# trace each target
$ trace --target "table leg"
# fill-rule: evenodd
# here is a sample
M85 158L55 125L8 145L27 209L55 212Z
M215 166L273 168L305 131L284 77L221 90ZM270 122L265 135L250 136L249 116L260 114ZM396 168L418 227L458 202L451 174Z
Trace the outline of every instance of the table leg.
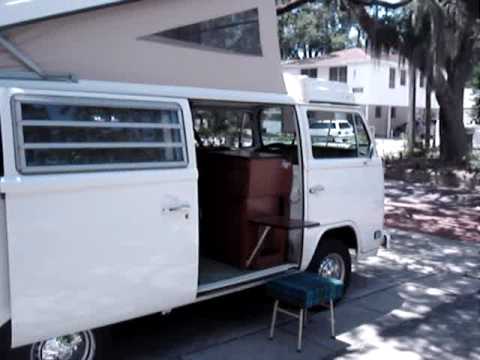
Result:
M265 226L265 227L261 235L257 244L252 253L246 262L246 266L247 268L250 267L251 263L255 257L262 246L266 238L266 237L271 229L271 226Z

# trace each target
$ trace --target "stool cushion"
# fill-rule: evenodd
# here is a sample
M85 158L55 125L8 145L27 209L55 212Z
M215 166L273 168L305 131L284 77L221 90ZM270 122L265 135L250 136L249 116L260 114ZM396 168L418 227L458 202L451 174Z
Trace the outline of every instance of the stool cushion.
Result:
M343 283L339 280L331 278L325 278L313 273L304 272L280 278L267 284L267 288L269 293L273 298L291 305L305 308L309 308L326 302L338 300L343 294Z

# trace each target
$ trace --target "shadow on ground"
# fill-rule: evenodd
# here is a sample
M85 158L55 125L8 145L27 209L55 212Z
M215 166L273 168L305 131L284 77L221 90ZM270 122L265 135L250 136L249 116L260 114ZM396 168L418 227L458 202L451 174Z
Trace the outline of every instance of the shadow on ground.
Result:
M305 332L303 353L295 352L297 324L295 320L281 318L273 342L266 339L273 304L261 288L177 309L167 316L151 316L117 326L114 333L114 343L120 355L119 359L137 360L172 359L210 360L271 359L322 359L339 358L349 359L396 356L403 359L480 359L480 342L479 305L480 275L478 258L480 245L458 241L454 242L436 237L425 238L425 235L394 231L392 251L381 251L380 255L357 264L352 280L352 286L346 298L336 309L338 338L334 340L329 339L328 312L311 313Z
M387 226L437 235L453 239L459 239L480 242L480 195L478 191L466 188L453 188L429 186L401 181L385 181L385 221Z

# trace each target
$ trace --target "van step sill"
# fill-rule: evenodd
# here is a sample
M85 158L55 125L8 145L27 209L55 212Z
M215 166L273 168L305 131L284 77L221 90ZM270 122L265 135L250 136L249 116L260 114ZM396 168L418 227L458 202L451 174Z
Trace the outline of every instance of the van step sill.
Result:
M282 273L295 268L298 268L298 264L293 263L289 263L270 268L256 271L243 275L220 281L204 284L199 285L197 294L199 295L216 290L223 289L229 287L246 283L251 282Z

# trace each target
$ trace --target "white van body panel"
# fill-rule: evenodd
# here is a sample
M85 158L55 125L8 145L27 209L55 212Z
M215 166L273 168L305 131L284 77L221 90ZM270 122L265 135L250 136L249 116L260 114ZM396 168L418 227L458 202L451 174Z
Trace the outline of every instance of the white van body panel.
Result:
M5 176L0 188L6 197L10 268L10 284L13 346L19 346L55 336L98 327L141 316L162 311L193 302L196 298L198 278L198 228L197 175L191 117L187 101L183 99L102 95L104 99L152 102L174 102L181 106L183 113L189 163L185 168L55 174L44 175L38 174L23 175L17 172L13 153L5 154ZM8 112L2 111L2 127L5 147L14 149L13 136L12 120ZM11 91L11 95L20 94L40 95L46 93L22 89ZM163 210L186 203L190 209L172 212ZM93 97L91 93L72 93L72 99ZM50 91L48 95L66 96L65 92Z
M354 223L350 221L339 221L339 222L322 225L316 228L306 229L304 235L302 262L301 270L306 270L310 264L312 260L318 245L321 240L323 235L329 230L333 230L344 227L350 227L354 232L357 238L359 238L360 231L358 226ZM356 252L356 259L358 260L362 258L360 252ZM317 219L320 218L315 215L311 216Z
M58 94L59 91L78 92L87 92L91 95L99 98L103 97L108 99L110 94L116 94L145 97L169 97L189 99L199 99L225 101L279 104L285 104L296 105L295 101L291 96L277 93L218 89L197 87L181 86L172 86L154 85L134 83L122 83L110 81L103 81L81 80L77 82L61 82L22 80L0 80L0 88L12 88L21 93L23 89L30 89L33 93L50 94ZM35 92L41 90L43 92Z
M303 262L303 269L308 265L322 236L326 231L342 227L350 227L356 235L358 248L357 254L358 258L363 258L362 254L373 254L380 247L383 236L374 239L375 231L383 231L384 201L384 181L382 160L374 150L371 157L367 158L358 157L354 158L322 159L315 159L312 154L311 135L307 113L308 109L317 110L358 112L355 107L319 105L302 105L298 107L301 126L305 167L305 215L308 220L320 222L321 227L314 229L309 229L305 232ZM314 193L310 192L319 187L323 189ZM374 147L373 137L369 134L370 139Z
M197 171L193 129L188 99L296 105L301 138L305 219L320 222L321 227L305 230L302 252L302 270L308 266L324 233L331 229L348 226L354 230L358 240L358 258L375 253L380 245L372 239L373 229L381 231L383 224L383 177L381 161L375 154L372 158L313 160L305 109L311 105L299 105L288 95L183 87L174 87L90 81L74 83L0 80L0 106L5 174L0 189L6 196L7 228L8 236L0 239L0 261L8 243L10 266L9 279L0 271L0 290L9 297L0 298L0 320L9 318L11 313L14 346L19 346L51 337L106 325L148 314L169 310L198 300L198 216ZM14 124L10 107L10 98L17 94L150 102L174 102L182 107L189 165L185 168L39 175L35 174L23 175L17 169L15 161ZM163 214L163 208L186 203L190 205L188 212ZM309 194L309 188L319 184L328 190L319 195ZM355 107L337 107L355 113ZM338 109L334 107L318 105L319 109ZM246 288L252 284L242 284L238 289ZM205 298L216 296L208 293Z
M4 199L0 199L0 327L6 323L10 318L10 292L8 270L8 250L6 228L5 219L6 221L5 212L5 203Z

